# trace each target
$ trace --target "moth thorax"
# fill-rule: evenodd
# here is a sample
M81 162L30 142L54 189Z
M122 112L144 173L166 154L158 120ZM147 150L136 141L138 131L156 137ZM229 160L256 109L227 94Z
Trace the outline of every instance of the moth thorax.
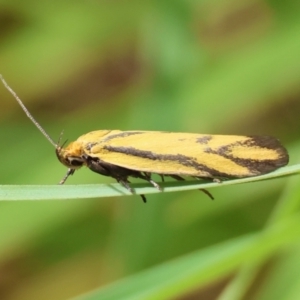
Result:
M83 153L81 144L75 141L75 142L70 143L66 148L63 148L59 146L56 149L56 153L57 157L61 163L69 168L76 169L80 168L83 164L84 164L85 160L82 156Z

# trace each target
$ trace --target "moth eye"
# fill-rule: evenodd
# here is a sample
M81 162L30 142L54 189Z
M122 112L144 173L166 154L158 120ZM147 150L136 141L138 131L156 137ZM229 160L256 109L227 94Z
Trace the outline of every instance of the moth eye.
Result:
M83 159L79 158L75 157L77 158L72 157L68 157L67 160L70 166L78 167L83 165L83 161L84 163Z

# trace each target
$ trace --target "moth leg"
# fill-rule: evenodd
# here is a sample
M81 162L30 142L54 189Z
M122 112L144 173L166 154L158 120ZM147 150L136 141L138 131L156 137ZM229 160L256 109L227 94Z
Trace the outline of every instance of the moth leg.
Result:
M165 182L165 176L162 174L156 174L160 176L162 182ZM145 173L144 171L144 174L149 176L150 177L151 177L151 173Z
M211 200L214 200L214 198L210 192L205 189L198 189L200 190L206 194Z
M130 182L126 179L128 178L116 178L117 182L121 184L128 190L132 193L134 193L134 191L132 187L131 188L129 184Z
M133 194L134 194L134 191L132 187L131 188L129 184L130 182L126 179L128 178L116 178L117 182L121 184ZM144 203L148 202L147 201L145 195L141 194L140 195Z
M146 195L140 194L141 197L143 202L146 203L147 201L147 200L145 196Z
M61 185L65 183L65 182L69 176L74 174L75 170L76 169L73 169L69 168L66 174L63 178L59 183Z
M134 194L134 189L129 185L130 183L127 178L130 176L138 177L139 173L135 171L129 170L128 169L117 166L98 160L96 160L86 155L84 158L86 159L86 163L88 168L97 173L102 175L111 177L117 180L117 182L121 184L122 185L133 194ZM140 195L144 203L146 203L146 198L144 195Z
M179 181L183 181L186 180L182 177L178 175L168 175L171 177Z
M214 200L214 198L210 192L209 192L205 189L198 189L203 192L208 196L212 199L210 200ZM183 177L176 175L171 175L169 176L179 181L184 181L185 179Z
M218 178L213 178L213 180L212 181L216 183L222 183L222 180Z
M155 181L151 179L151 173L144 173L144 176L141 172L138 177L139 178L143 179L149 182L156 188L160 191L162 191L162 189Z

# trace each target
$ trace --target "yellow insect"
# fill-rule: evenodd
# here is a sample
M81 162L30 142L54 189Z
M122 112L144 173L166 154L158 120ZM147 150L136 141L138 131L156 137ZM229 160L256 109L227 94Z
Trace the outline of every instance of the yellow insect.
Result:
M128 177L134 177L144 179L160 190L160 186L151 177L152 172L163 176L170 176L178 180L184 180L183 176L190 176L198 178L206 178L220 181L224 179L249 177L269 173L287 164L289 159L287 151L276 138L265 136L252 136L218 135L184 133L143 131L100 130L91 132L81 136L65 148L55 143L31 115L19 98L0 75L5 86L19 103L26 114L56 149L56 154L60 162L69 168L67 173L60 183L61 184L80 167L85 166L91 170L102 175L112 177L133 193L133 189L129 185ZM146 201L145 195L141 195L142 199ZM203 190L207 194L212 197L207 191Z

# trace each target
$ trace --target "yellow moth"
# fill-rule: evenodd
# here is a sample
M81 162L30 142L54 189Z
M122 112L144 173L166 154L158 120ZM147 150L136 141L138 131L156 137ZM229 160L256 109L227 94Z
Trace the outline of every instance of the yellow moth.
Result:
M56 154L60 162L69 168L67 173L60 183L61 184L80 167L85 166L91 170L102 175L112 177L130 191L134 192L129 183L128 177L132 177L144 179L160 190L160 186L151 177L152 173L163 176L170 176L178 180L184 180L183 176L187 176L210 179L220 181L224 179L249 177L269 173L287 164L289 159L287 151L276 138L268 136L250 136L218 135L147 131L136 131L102 130L93 131L79 137L76 141L72 142L66 147L56 144L32 116L19 98L0 75L5 86L18 102L26 114L56 149ZM142 199L146 201L145 195L141 195ZM212 197L207 191L203 190L207 194Z

